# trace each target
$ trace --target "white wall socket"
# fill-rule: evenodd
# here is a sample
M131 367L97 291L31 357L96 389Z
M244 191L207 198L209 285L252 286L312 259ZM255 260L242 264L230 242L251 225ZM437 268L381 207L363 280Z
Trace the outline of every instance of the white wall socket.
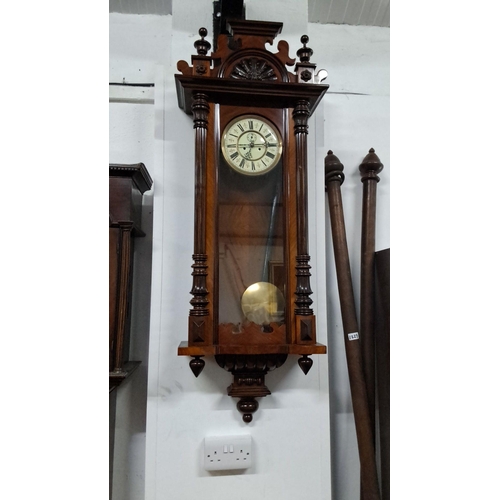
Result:
M239 435L237 436L211 437L206 437L204 441L204 467L206 471L223 470L246 469L252 465L252 439L250 435Z

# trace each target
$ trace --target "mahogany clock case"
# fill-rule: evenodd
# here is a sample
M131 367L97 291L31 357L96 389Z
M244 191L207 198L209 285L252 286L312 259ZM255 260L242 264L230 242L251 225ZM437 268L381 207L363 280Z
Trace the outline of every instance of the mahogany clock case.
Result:
M302 355L298 363L306 374L312 365L311 354L326 354L326 346L316 342L315 318L311 298L307 218L307 122L328 88L315 77L315 65L308 60L313 51L305 46L309 38L303 35L294 74L286 69L296 61L288 56L288 42L279 41L277 54L265 48L281 31L282 23L238 20L228 22L230 35L222 34L218 37L217 51L207 56L210 45L204 38L208 30L200 29L201 39L194 44L199 54L192 56L192 65L180 60L177 67L182 74L175 75L179 107L193 116L195 155L195 205L192 300L188 323L188 339L179 345L178 354L194 357L190 365L197 377L204 366L203 356L215 355L218 363L234 375L235 380L228 390L229 395L242 398L238 406L247 423L258 406L254 397L270 394L264 383L264 373L281 365L289 354ZM251 116L259 117L277 131L282 142L281 156L274 167L257 176L237 171L258 151L239 149L238 162L228 166L223 153L223 133L234 120L241 118L241 133L249 138L250 121L242 119ZM262 307L241 302L247 292L260 285L274 294ZM278 153L278 148L266 142L270 153Z

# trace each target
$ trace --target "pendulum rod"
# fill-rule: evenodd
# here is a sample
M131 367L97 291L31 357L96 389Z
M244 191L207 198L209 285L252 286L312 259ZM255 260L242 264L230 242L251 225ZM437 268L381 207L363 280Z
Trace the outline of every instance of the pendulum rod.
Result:
M272 240L273 240L276 222L276 214L281 190L281 186L279 182L277 182L276 191L274 195L271 210L269 227L265 249L264 262L263 264L262 277L261 281L265 282L269 282L269 262L271 257L272 245Z

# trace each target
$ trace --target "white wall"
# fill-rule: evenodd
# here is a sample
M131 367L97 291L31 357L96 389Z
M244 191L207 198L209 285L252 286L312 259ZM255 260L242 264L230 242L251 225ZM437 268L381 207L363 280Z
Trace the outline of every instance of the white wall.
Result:
M141 364L129 379L122 383L117 391L113 484L113 500L135 500L144 499L145 483L146 439L146 418L149 348L151 273L151 254L153 242L153 196L155 184L152 189L143 195L142 227L147 236L135 239L134 266L134 287L130 360L140 360ZM171 26L171 16L140 16L111 14L110 19L110 82L153 83L158 64L164 64L167 59ZM110 90L109 131L109 163L144 163L154 180L155 150L155 119L154 90L147 88L119 88L112 86Z
M145 500L169 497L188 500L199 495L212 499L286 498L343 499L359 498L357 453L346 368L324 188L323 159L330 148L345 165L346 180L342 188L355 289L358 290L361 192L358 165L371 146L375 148L385 166L379 185L377 248L388 248L389 167L388 80L389 29L306 24L307 2L270 2L247 0L247 18L284 22L283 38L289 42L291 55L300 47L300 35L308 33L318 67L328 69L330 89L311 122L309 146L310 172L310 250L313 268L313 306L318 317L318 340L329 345L329 356L315 356L312 371L305 377L293 358L265 379L273 394L260 400L260 407L251 424L244 424L232 398L224 394L232 378L209 359L199 378L193 377L186 358L175 355L179 342L186 339L190 295L193 233L193 120L178 109L173 79L177 59L190 60L199 27L206 26L212 32L210 7L200 1L198 10L189 2L174 2L173 17L110 15L110 81L155 81L154 138L145 153L144 142L134 142L132 135L111 134L110 161L145 162L154 180L153 264L149 354L148 407L145 464L125 462L129 484L136 483L133 495L120 497L141 500L141 472L145 472ZM239 474L211 474L201 469L201 447L205 435L251 433L255 447L255 467ZM124 112L112 104L109 121L125 128L128 120L142 121L134 111ZM330 435L332 440L333 482L330 473ZM127 152L116 145L125 139Z

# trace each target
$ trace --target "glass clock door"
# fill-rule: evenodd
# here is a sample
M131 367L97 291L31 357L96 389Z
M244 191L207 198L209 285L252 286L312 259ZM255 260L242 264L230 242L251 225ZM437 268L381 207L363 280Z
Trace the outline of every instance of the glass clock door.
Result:
M284 222L282 188L283 182L282 161L278 162L270 171L260 175L246 175L227 165L222 158L219 164L218 217L219 247L219 332L232 333L231 342L266 342L265 334L281 332L284 336L285 306L284 257ZM251 332L259 332L252 336Z

